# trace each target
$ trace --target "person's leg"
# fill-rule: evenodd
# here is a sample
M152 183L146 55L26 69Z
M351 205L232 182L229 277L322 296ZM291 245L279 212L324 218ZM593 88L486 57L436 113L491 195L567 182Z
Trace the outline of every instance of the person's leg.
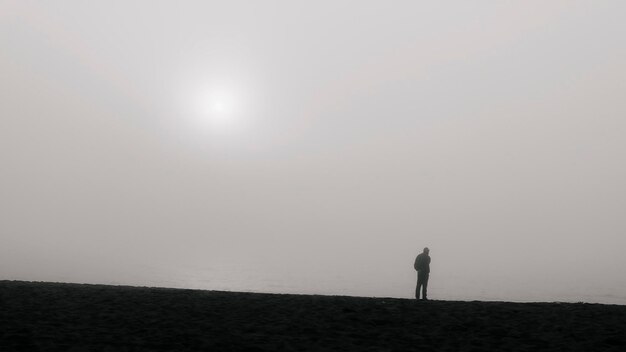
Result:
M415 294L415 298L419 300L420 294L420 287L421 285L419 273L417 275L417 280Z
M422 297L424 297L424 289L423 291L424 285L424 273L420 272L418 272L418 281L416 291L416 299L420 300L420 290L422 293Z
M422 295L423 299L426 300L427 298L427 290L429 275L430 274L426 273L423 278L422 281L423 286Z

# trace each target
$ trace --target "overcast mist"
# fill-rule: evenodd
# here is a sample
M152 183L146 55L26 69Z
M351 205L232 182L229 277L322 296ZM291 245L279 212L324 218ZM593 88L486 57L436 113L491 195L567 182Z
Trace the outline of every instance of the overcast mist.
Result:
M431 250L430 296L434 299L472 299L588 301L626 304L626 185L626 20L626 1L222 1L0 1L0 279L88 282L233 290L413 297L415 283L414 258L427 245Z

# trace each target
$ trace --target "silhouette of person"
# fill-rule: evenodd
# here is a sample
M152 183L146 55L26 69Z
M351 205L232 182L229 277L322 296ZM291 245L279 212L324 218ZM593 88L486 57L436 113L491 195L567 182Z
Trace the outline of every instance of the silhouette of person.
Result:
M417 256L414 263L414 267L417 272L417 283L415 296L419 301L420 297L420 288L422 295L422 300L427 300L427 289L430 270L430 265L431 259L429 255L429 247L424 248L422 253Z

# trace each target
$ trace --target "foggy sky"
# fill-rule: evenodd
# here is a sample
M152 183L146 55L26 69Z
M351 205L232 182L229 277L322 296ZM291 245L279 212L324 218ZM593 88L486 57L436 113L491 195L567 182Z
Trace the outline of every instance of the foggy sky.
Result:
M482 293L477 287L455 290L457 282L480 282L500 292L500 299L533 299L505 293L507 288L528 287L553 291L585 288L625 296L626 192L626 40L625 3L621 1L306 1L2 1L0 12L0 279L157 283L143 268L159 272L228 267L243 275L273 274L286 286L293 277L307 281L305 292L410 297L415 283L412 261L425 245L432 249L431 297L470 299ZM341 278L321 290L321 282L330 276ZM232 288L256 290L243 280ZM539 297L559 300L558 294Z

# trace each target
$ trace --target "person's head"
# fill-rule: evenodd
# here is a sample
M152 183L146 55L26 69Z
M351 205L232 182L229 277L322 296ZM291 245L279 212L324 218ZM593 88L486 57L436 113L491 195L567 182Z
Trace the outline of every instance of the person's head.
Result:
M426 247L423 249L423 253L428 254L429 254L429 249L430 248Z

